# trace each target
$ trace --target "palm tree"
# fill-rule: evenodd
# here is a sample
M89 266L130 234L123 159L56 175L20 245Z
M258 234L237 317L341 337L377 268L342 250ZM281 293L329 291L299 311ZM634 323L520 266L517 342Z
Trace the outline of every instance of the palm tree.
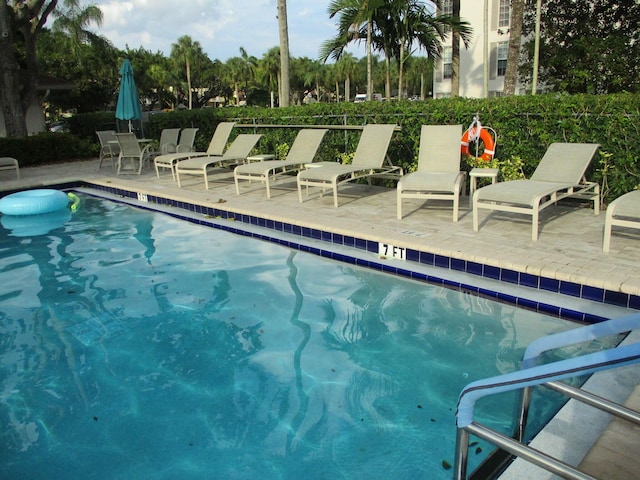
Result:
M274 90L279 94L281 90L280 85L281 81L280 76L280 68L281 64L280 59L280 47L273 47L265 53L259 63L260 68L259 70L264 81L268 84L271 94L272 100L271 105L273 108L273 94Z
M359 42L366 37L367 67L367 97L370 101L372 94L372 42L374 17L377 9L385 5L385 0L333 0L328 7L328 12L331 19L338 15L338 35L331 40L325 42L321 45L320 60L325 61L330 57L338 60L343 53L348 43L355 41Z
M95 5L91 5L81 8L78 0L63 0L63 7L58 7L54 10L53 16L57 18L53 21L52 31L66 33L71 41L71 47L73 55L77 56L82 45L89 44L96 47L102 47L110 45L108 40L86 29L89 25L94 24L98 27L102 25L103 18L103 14L100 8Z
M194 42L190 37L185 35L180 37L174 45L172 43L171 56L177 64L184 64L186 72L187 87L188 93L188 108L191 109L193 104L192 99L191 70L191 63L198 52L202 50L200 43L196 41Z
M507 59L507 65L505 74L503 91L504 95L514 95L518 77L518 71L520 56L521 39L525 4L525 0L511 0L511 11L509 31L510 36Z
M279 98L279 103L280 107L289 107L290 87L290 58L288 34L287 11L286 0L278 0L278 10L279 38L280 40L280 68L281 76Z
M337 72L340 77L344 79L344 87L345 94L344 96L346 102L351 98L351 79L352 79L357 67L357 63L355 57L351 53L345 52L336 63ZM339 102L339 91L337 91L338 100Z

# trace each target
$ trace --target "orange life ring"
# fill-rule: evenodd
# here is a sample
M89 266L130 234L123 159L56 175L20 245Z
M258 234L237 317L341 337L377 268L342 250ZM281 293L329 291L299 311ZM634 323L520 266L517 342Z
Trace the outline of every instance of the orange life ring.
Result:
M494 140L492 136L487 129L481 127L479 136L483 143L485 148L483 153L478 157L486 161L490 161L493 157L495 153L495 144ZM463 134L461 141L461 153L467 155L471 155L469 151L469 144L470 128Z

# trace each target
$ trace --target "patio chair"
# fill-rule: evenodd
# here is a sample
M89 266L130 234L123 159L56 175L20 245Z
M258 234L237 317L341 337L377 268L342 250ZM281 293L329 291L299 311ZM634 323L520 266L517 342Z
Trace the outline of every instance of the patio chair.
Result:
M116 165L116 160L120 152L120 148L116 136L115 130L106 130L104 131L96 131L101 147L99 155L99 168L101 168L104 160L109 159L112 164L112 168L115 169Z
M149 157L154 158L160 155L172 153L176 152L178 144L178 140L180 132L180 128L172 128L168 129L162 129L158 145L158 150L155 150L151 147L149 150Z
M264 161L237 166L234 170L234 177L236 192L239 196L240 193L238 180L242 179L250 181L257 180L265 184L267 197L270 198L270 179L275 180L277 176L299 171L306 164L313 162L315 155L324 136L328 130L326 129L302 129L298 133L287 155L286 159L282 160Z
M364 177L369 181L372 176L379 176L402 175L402 169L389 164L385 165L386 153L396 125L390 124L367 124L363 129L352 163L347 165L334 162L323 162L313 163L311 167L299 172L297 178L299 201L303 203L302 187L316 186L322 188L321 196L325 189L330 187L333 191L334 206L338 208L338 186Z
M449 200L453 201L453 221L458 222L459 203L460 193L464 190L465 172L460 171L460 138L462 131L462 125L423 125L421 129L418 164L417 170L402 177L397 185L397 218L402 220L402 199L430 199Z
M195 139L196 134L199 129L197 128L184 128L180 133L179 141L176 147L176 153L189 152L193 151L193 147Z
M116 173L118 174L127 173L136 173L140 175L143 165L147 158L149 146L147 144L144 148L140 148L140 144L135 134L131 133L115 133L120 149L120 153L118 157ZM127 160L131 168L127 169L125 164Z
M0 171L14 170L16 174L16 179L20 179L20 174L19 165L18 161L14 158L10 157L0 157Z
M604 231L603 248L603 252L608 253L610 249L612 227L617 226L636 229L640 229L640 190L634 190L623 195L617 198L609 204L606 213Z
M207 150L203 152L192 151L187 152L162 154L154 159L154 164L157 176L159 179L159 168L163 168L170 169L174 180L175 180L175 173L174 169L175 165L178 161L199 156L217 156L222 155L227 144L229 136L236 122L220 122L217 126L213 134Z
M599 147L599 144L553 143L548 148L531 178L527 180L517 180L489 185L476 190L473 197L473 231L478 232L478 213L480 209L492 210L530 215L532 219L532 241L538 241L539 213L549 205L556 204L559 200L569 197L585 199L593 202L595 215L599 214L600 193L598 183L586 181L585 173Z
M209 155L190 158L177 162L175 169L178 185L181 189L181 184L180 175L194 175L196 176L203 175L206 189L209 189L208 176L208 169L213 168L222 168L240 164L246 161L252 150L262 136L262 134L242 134L237 136L223 155Z

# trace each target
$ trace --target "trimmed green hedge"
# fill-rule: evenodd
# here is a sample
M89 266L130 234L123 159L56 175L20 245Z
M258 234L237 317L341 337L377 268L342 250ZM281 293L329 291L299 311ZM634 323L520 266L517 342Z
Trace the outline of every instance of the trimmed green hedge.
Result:
M522 161L522 170L527 177L531 174L550 143L555 142L584 142L601 144L601 154L592 164L587 176L603 185L603 199L610 200L640 185L640 172L636 163L640 153L639 137L640 121L640 94L622 94L605 96L549 94L545 95L504 97L489 99L468 99L460 98L410 102L321 103L278 109L250 107L193 110L151 115L145 129L145 136L159 138L162 128L198 126L197 149L205 150L217 124L222 121L236 121L240 124L317 125L363 125L367 123L397 123L402 129L394 136L388 156L408 172L416 167L421 124L462 124L465 129L477 114L483 124L494 128L498 135L496 158L512 166ZM95 130L114 127L114 113L101 113L78 115L71 119L71 129L75 135L45 134L25 139L0 139L0 154L17 158L24 165L92 156L98 151ZM359 137L358 131L329 131L318 155L324 160L335 160L341 153L354 151ZM296 133L295 129L258 128L257 132L265 134L259 149L264 152L281 151L284 144L290 145ZM234 134L253 131L249 128L235 128ZM463 162L465 169L471 166Z

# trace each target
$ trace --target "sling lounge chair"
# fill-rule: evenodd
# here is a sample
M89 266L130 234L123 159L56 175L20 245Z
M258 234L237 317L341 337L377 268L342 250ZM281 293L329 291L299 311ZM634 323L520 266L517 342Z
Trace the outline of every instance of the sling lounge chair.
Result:
M234 173L234 177L236 192L239 196L240 193L238 180L242 179L251 181L258 180L265 184L267 197L270 198L270 178L275 180L276 176L298 171L306 164L313 162L316 153L323 138L327 131L326 129L302 129L298 133L289 151L285 160L278 160L258 162L240 165L235 168Z
M116 168L116 160L120 152L120 148L117 139L115 130L107 130L103 131L96 131L101 147L99 155L99 168L101 168L104 160L108 158L112 164L112 168Z
M178 144L178 140L180 132L180 128L172 128L168 129L162 129L158 145L158 149L157 151L151 148L149 149L149 153L150 157L154 158L163 154L167 154L176 152Z
M569 197L586 199L593 202L595 215L599 215L599 185L595 182L586 182L585 173L592 159L599 148L599 144L559 143L553 143L548 148L532 176L530 180L515 180L486 186L477 190L473 197L473 230L478 232L478 213L480 209L494 210L528 215L532 216L532 240L536 242L538 235L539 212L548 206L556 203L560 200Z
M352 164L345 165L334 162L321 162L309 164L313 166L299 172L297 178L299 201L303 203L302 187L316 186L322 188L322 194L328 186L333 189L334 206L338 208L338 198L337 194L338 186L362 178L369 179L373 176L392 176L389 174L402 175L402 168L391 165L384 165L388 147L396 125L390 124L368 124L363 129L353 160Z
M116 172L118 175L124 173L136 173L140 176L144 161L147 160L149 145L147 145L142 149L137 138L134 133L115 133L120 149L120 153L118 159ZM130 166L130 168L126 168L125 162L127 159ZM138 162L137 169L136 166L136 162Z
M175 167L176 176L179 188L181 186L180 175L203 175L206 189L209 188L207 173L209 168L216 168L227 167L243 163L250 154L252 150L262 136L262 134L242 134L237 136L223 155L215 156L208 155L189 158L178 162Z
M636 229L640 229L640 190L634 190L623 195L615 199L607 208L605 220L603 246L603 252L609 252L612 232L612 227L617 226Z
M402 220L402 201L407 198L453 200L453 221L458 222L459 199L464 187L465 173L460 171L460 139L462 132L462 125L422 125L417 170L402 177L397 186L397 218Z
M175 180L175 174L174 167L177 162L189 158L208 155L213 156L219 156L223 154L225 148L230 134L236 122L220 122L217 126L206 151L200 152L194 151L164 154L159 156L154 159L154 164L157 176L159 179L159 168L165 168L170 169L174 180Z

